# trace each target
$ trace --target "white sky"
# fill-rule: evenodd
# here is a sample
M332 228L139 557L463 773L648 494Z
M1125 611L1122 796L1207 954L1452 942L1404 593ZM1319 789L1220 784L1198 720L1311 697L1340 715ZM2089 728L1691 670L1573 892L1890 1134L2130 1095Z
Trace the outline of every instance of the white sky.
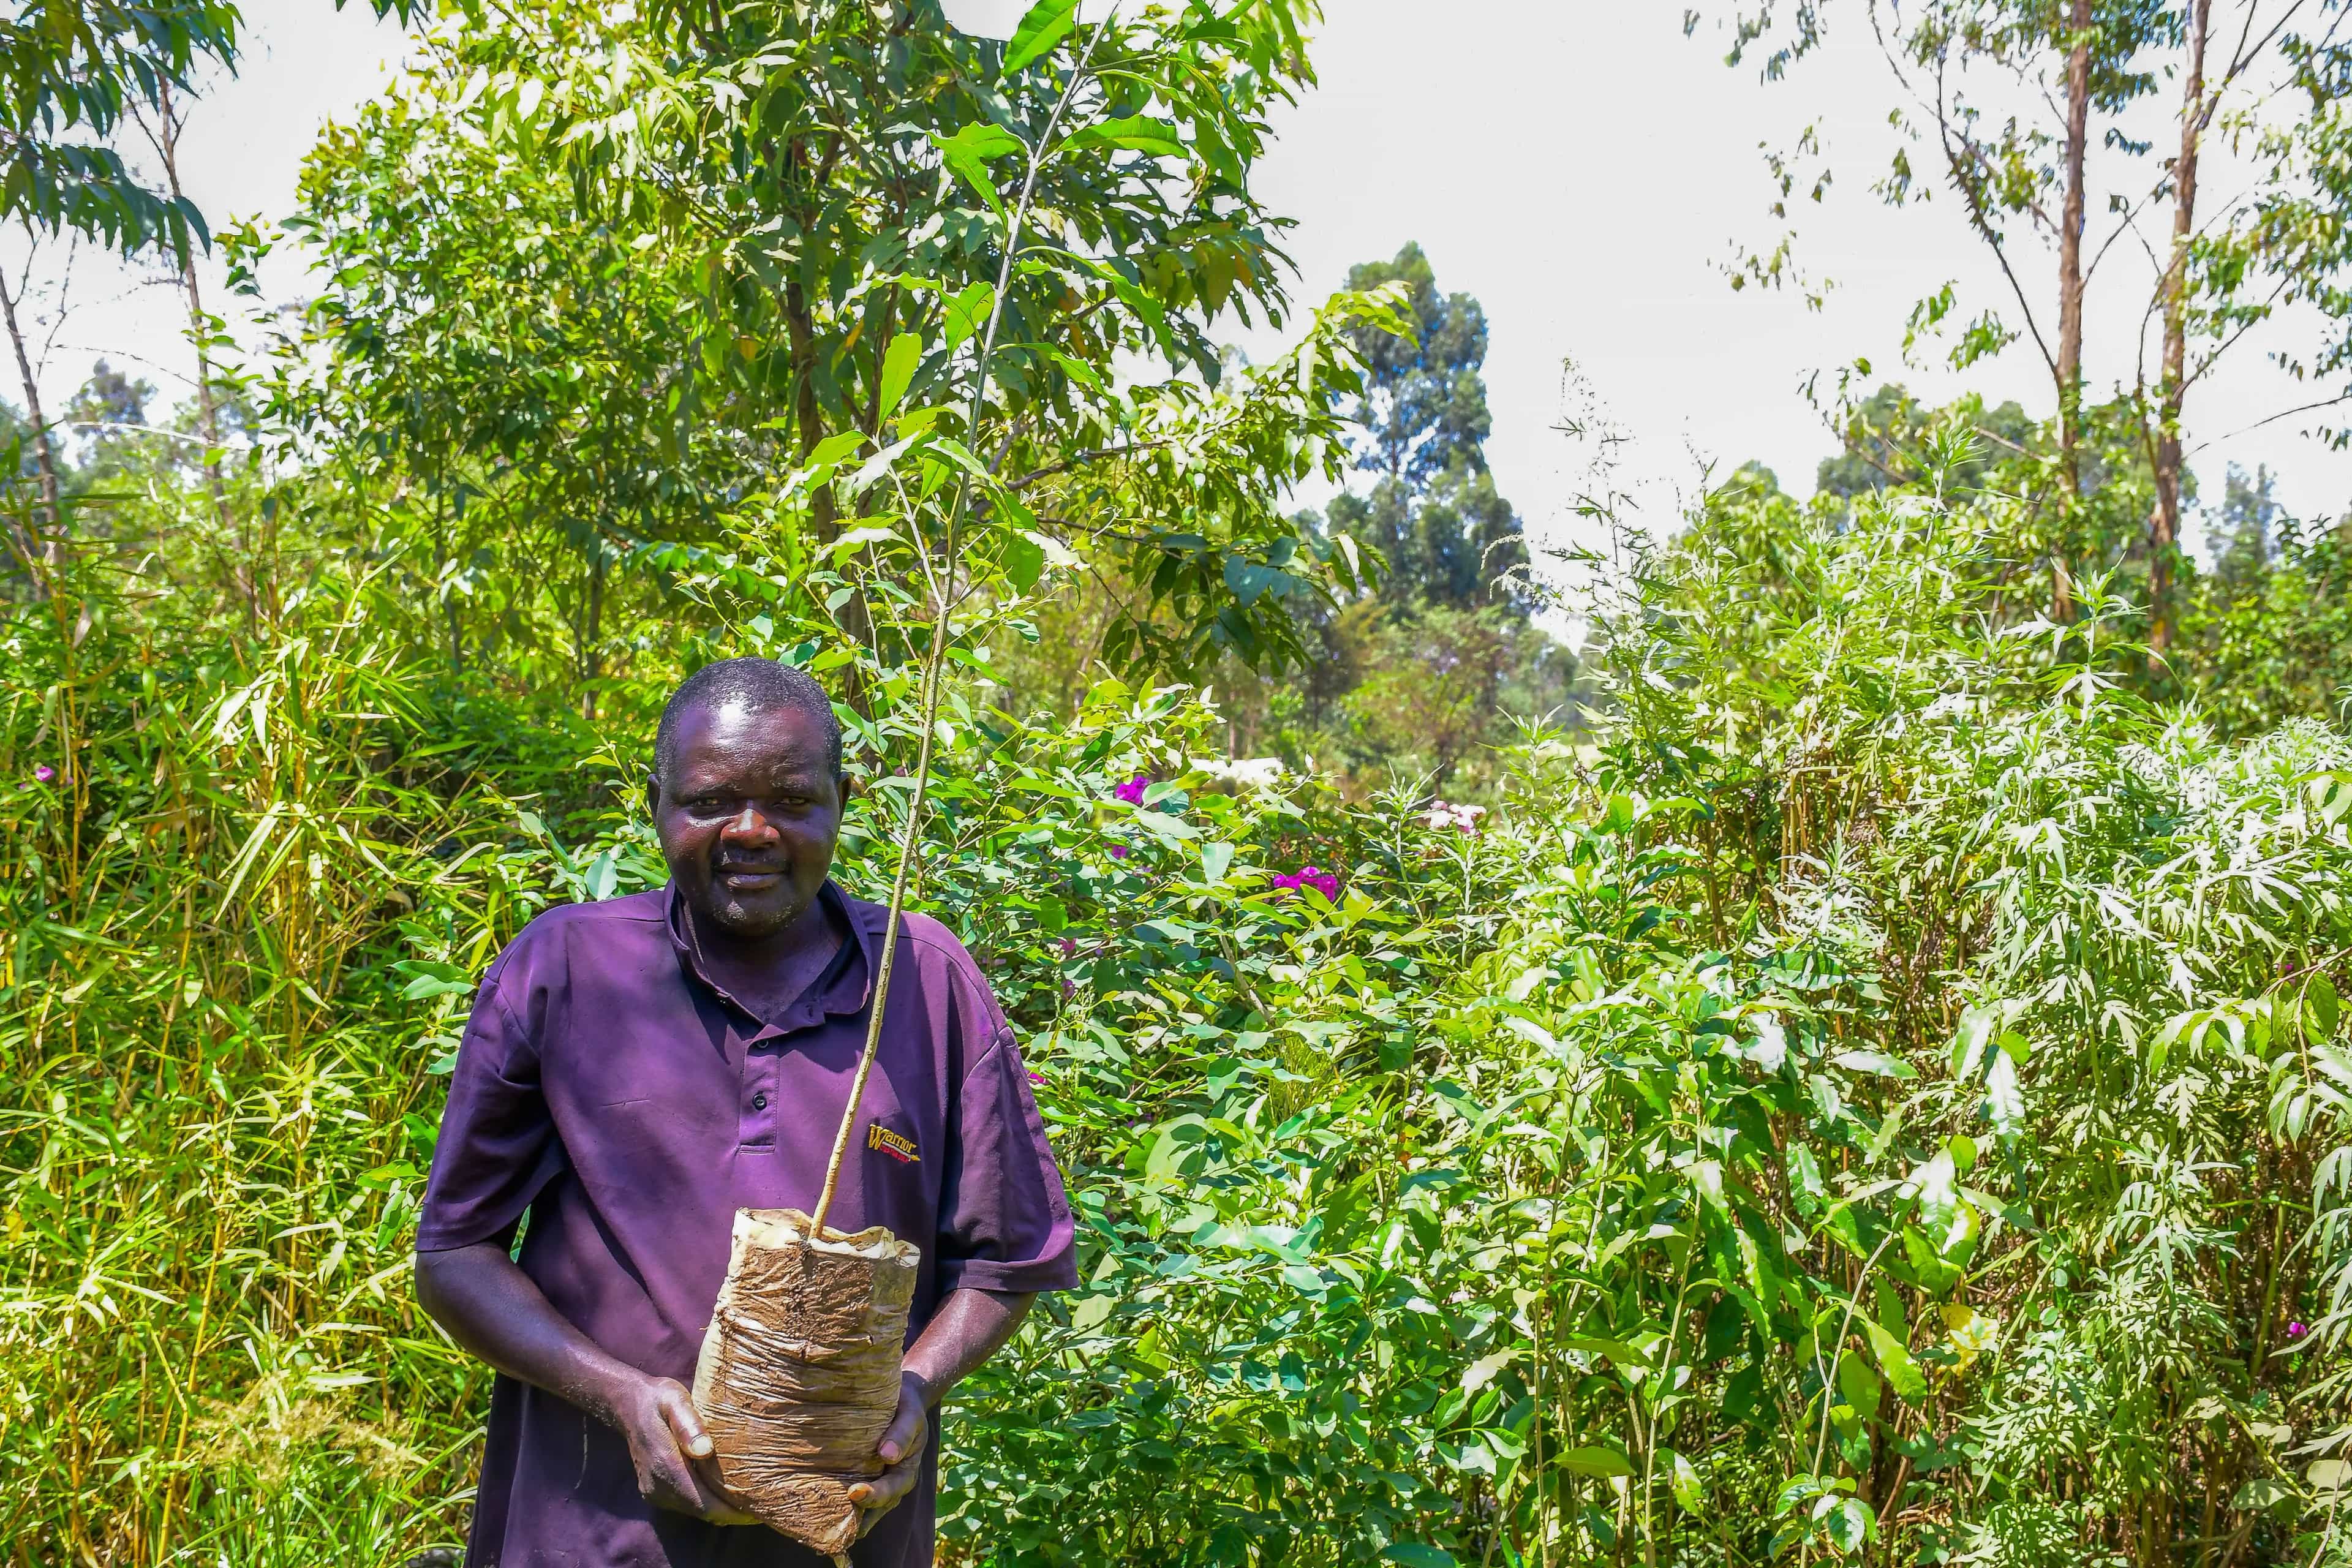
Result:
M1799 386L1814 371L1825 390L1857 355L1934 402L1960 389L1961 377L1899 363L1904 321L1917 296L1955 279L1965 315L2005 300L1989 258L1947 195L1910 212L1887 212L1869 194L1895 89L1854 7L1832 5L1832 47L1772 87L1722 64L1718 35L1683 36L1681 4L1647 0L1330 0L1313 57L1322 85L1280 120L1259 185L1273 208L1299 220L1289 238L1305 301L1342 284L1349 265L1421 242L1444 289L1476 295L1490 317L1491 457L1500 485L1543 542L1592 536L1571 514L1591 452L1561 436L1564 361L1585 377L1580 401L1631 437L1619 481L1653 527L1669 523L1704 461L1764 460L1800 495L1834 444ZM182 153L190 193L214 221L288 212L300 160L322 124L382 89L404 40L357 0L338 13L327 0L247 0L248 49L240 73L196 106ZM55 287L36 290L47 352L41 380L53 414L102 353L183 396L192 362L171 284L83 253L59 324ZM1758 142L1783 143L1817 118L1842 180L1824 205L1798 211L1800 262L1836 284L1820 314L1790 294L1733 293L1720 268L1741 243L1768 251L1780 237ZM2190 460L2216 499L2225 459L2272 465L2291 510L2333 516L2352 502L2352 458L2326 452L2291 420L2207 447ZM2302 400L2250 342L2190 403L2192 434L2217 437ZM2144 289L2124 281L2089 322L2088 372L2095 386L2129 379ZM2046 413L2050 381L2028 344L1968 374L1969 385ZM1019 0L951 0L951 9L982 26ZM305 285L291 266L264 275L272 296L290 299ZM2028 287L2047 291L2048 264L2031 252ZM225 305L216 259L207 269L208 304ZM47 249L33 275L54 277L62 251ZM15 276L22 242L0 249Z

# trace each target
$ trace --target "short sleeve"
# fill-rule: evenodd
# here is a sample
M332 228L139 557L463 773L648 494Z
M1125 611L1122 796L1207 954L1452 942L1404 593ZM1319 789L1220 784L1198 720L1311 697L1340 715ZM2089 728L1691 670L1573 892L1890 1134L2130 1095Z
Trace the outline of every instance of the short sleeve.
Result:
M1013 1035L992 1005L988 1005L993 1040L965 1076L952 1110L953 1154L941 1205L936 1254L940 1290L972 1288L1017 1294L1070 1288L1076 1283L1073 1225L1066 1194Z
M499 991L506 963L494 964L476 1002L460 1046L421 1212L415 1247L421 1252L447 1250L509 1237L530 1202L565 1166L565 1156L541 1089L538 1043L518 1019Z

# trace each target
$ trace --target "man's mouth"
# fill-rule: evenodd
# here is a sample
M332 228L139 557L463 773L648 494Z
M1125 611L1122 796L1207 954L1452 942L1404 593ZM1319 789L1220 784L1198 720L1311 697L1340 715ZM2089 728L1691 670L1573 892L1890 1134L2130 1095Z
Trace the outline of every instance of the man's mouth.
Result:
M738 867L719 867L715 875L720 886L733 891L761 891L775 886L783 879L783 870L779 868Z

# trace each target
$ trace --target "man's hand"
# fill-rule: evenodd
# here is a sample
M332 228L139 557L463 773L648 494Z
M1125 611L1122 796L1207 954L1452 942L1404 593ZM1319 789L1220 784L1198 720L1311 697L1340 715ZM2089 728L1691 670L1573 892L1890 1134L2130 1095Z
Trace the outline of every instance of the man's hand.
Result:
M888 1468L875 1479L852 1486L848 1499L865 1511L861 1534L907 1494L919 1479L929 1437L929 1389L923 1376L912 1371L902 1372L901 1394L895 1415L877 1445L877 1454Z
M687 1388L673 1379L654 1378L604 1352L551 1307L499 1243L487 1244L417 1255L416 1283L420 1302L459 1344L508 1374L545 1389L624 1433L643 1497L659 1507L719 1523L744 1524L757 1521L736 1507L718 1482L711 1445L692 1407Z
M688 1390L674 1379L646 1378L614 1401L614 1415L628 1444L641 1496L656 1507L720 1524L752 1524L758 1520L734 1506L719 1484L710 1458L714 1447L693 1410Z

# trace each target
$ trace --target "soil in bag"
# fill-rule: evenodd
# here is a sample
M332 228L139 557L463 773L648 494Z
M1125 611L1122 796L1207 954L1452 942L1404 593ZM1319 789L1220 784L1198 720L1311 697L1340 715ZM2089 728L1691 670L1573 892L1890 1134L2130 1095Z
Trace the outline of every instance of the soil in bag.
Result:
M919 1259L919 1248L879 1226L852 1234L828 1228L813 1238L811 1217L796 1209L743 1209L736 1215L729 1269L700 1352L691 1394L714 1448L720 1482L740 1506L774 1529L818 1552L840 1557L858 1536L862 1511L846 1497L849 1487L881 1473L876 1448L896 1412L901 1384L902 1348Z

